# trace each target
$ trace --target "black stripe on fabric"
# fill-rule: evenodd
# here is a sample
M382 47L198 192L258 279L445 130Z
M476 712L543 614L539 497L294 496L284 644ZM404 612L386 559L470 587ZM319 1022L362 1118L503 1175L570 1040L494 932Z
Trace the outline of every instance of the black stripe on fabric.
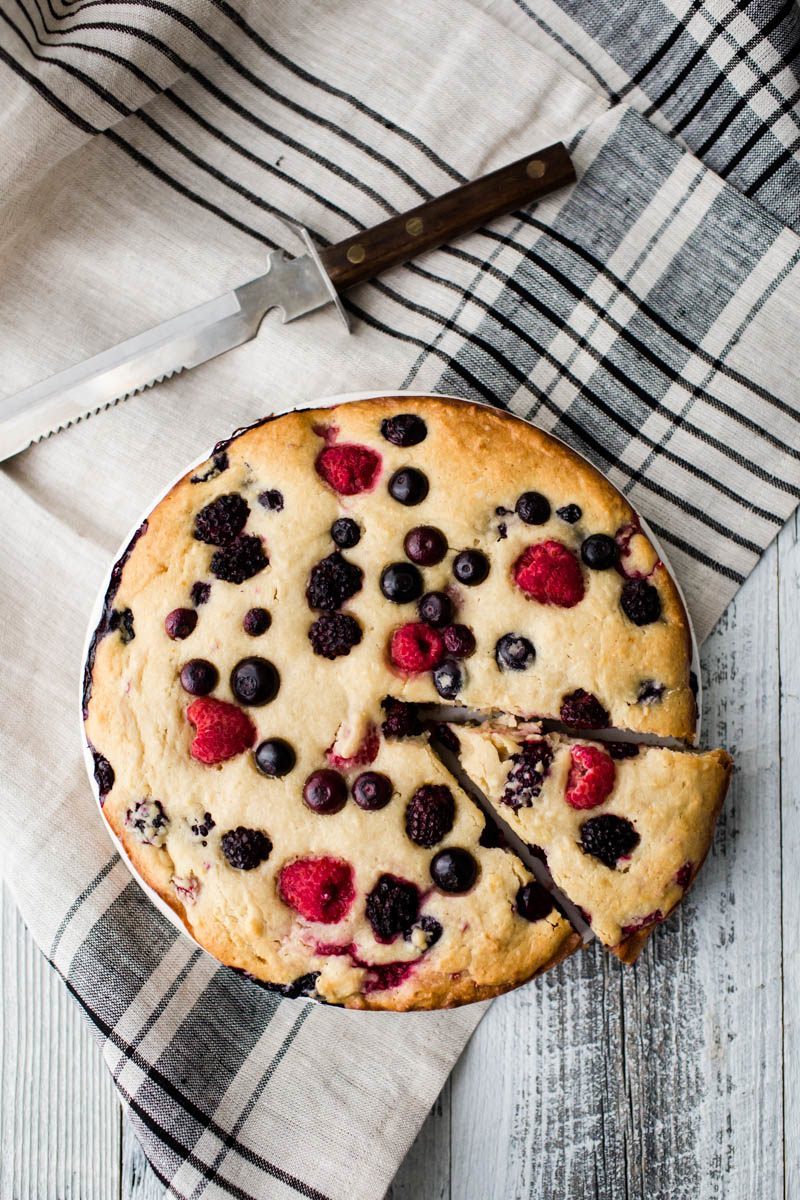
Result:
M670 51L684 35L688 35L688 25L694 15L705 6L705 0L692 0L690 7L675 24L661 45L656 49L652 55L630 78L629 82L618 91L620 100L641 84L647 76L662 60L666 58Z
M121 860L116 852L72 903L59 924L50 947L49 958L54 959L57 949L68 926L83 904Z
M618 104L621 94L610 88L609 83L590 62L541 18L522 0L514 0L515 5L553 40L581 64L587 72L601 87L612 105Z
M128 71L152 90L156 94L160 94L162 90L161 86L140 67L135 63L105 47L95 46L81 42L71 42L67 44L73 48L98 55L116 63ZM40 0L33 0L43 26L46 30L46 23ZM57 16L52 5L52 0L47 0L48 7L52 15ZM18 5L23 11L30 21L29 15L25 10L19 0L17 0ZM39 45L47 46L48 44L41 41L36 34Z
M696 546L682 539L648 517L648 524L660 539L671 544L686 554L731 580L741 587L747 577L732 569L718 563L709 556L698 550Z
M753 198L769 180L776 173L792 160L800 147L800 136L774 159L748 187L744 189L744 195Z
M100 134L101 130L84 119L70 108L35 76L10 56L0 44L0 60L11 70L26 82L37 94L54 108L64 118L87 134ZM15 28L5 13L0 8L0 17Z
M150 1063L119 1034L116 1029L101 1017L71 982L62 975L67 988L99 1033L138 1066L148 1078L154 1080L171 1100L182 1108L219 1139L224 1140L228 1133L204 1113L155 1066ZM327 1196L264 1158L236 1140L232 1146L244 1160L282 1182L310 1200L331 1200ZM150 1113L138 1106L134 1098L117 1083L118 1088L137 1115L157 1137L168 1145L170 1137ZM207 1166L193 1154L192 1150L174 1139L173 1149L204 1174ZM227 1190L234 1186L220 1178L217 1182ZM252 1194L241 1192L243 1200L252 1200ZM61 974L56 965L52 963L56 971Z
M728 179L740 164L767 135L771 134L776 123L795 108L800 100L800 87L788 94L782 102L754 131L741 145L734 155L723 165L716 169L721 178ZM717 127L706 143L695 152L701 158L711 148L715 141L725 130L727 123ZM746 105L760 89L755 84L753 90L743 99ZM785 63L775 64L781 71L785 69Z
M137 1049L143 1040L156 1024L177 992L203 955L203 951L199 947L193 951L181 970L175 975L166 991L152 1008L138 1032L131 1041L131 1048ZM127 1061L124 1057L115 1066L112 1072L113 1079L117 1084L119 1076Z

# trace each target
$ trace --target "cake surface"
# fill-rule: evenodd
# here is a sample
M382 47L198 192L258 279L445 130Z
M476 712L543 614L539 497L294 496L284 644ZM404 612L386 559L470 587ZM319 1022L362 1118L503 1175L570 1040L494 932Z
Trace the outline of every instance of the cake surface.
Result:
M409 703L443 702L562 722L575 732L612 726L691 741L696 727L688 623L677 589L626 500L583 459L529 424L487 408L449 400L392 396L270 418L220 444L207 464L188 474L158 503L116 567L86 666L85 723L106 818L138 871L215 957L272 985L353 1007L396 1008L436 1007L491 996L518 984L577 948L579 938L516 856L498 846L482 815L427 746Z

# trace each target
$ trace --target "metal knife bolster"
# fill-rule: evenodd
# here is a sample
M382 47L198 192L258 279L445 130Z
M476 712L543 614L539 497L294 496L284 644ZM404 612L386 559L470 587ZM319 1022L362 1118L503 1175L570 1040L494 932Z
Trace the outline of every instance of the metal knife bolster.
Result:
M576 178L567 150L560 143L522 159L318 253L305 229L290 225L305 243L306 254L291 259L280 248L269 255L266 273L217 298L196 307L21 392L0 400L0 461L59 430L183 370L194 367L254 337L266 312L277 307L286 323L333 302L346 326L348 322L338 293L539 198Z

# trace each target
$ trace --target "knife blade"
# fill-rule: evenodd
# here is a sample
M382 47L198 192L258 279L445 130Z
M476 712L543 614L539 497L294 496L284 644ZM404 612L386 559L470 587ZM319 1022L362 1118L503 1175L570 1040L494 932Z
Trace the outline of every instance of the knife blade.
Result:
M559 142L319 252L304 229L290 225L304 242L306 253L291 258L282 248L269 253L266 272L223 295L191 309L20 392L0 400L0 462L69 425L177 374L207 361L255 337L268 310L279 309L285 324L332 303L347 327L349 322L339 296L343 291L568 184L576 178L566 147Z

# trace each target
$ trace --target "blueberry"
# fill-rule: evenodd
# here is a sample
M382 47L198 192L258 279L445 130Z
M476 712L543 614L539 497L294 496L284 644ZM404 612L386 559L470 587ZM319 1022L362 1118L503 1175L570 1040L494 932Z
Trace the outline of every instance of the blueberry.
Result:
M261 492L258 497L259 504L263 507L271 511L279 512L283 510L284 504L284 498L282 493L276 489L269 489Z
M260 636L268 630L271 624L271 618L270 614L265 608L255 607L250 609L244 614L242 622L244 632L253 637Z
M593 534L586 538L581 545L581 557L586 566L595 570L606 570L614 566L618 559L618 547L615 539L605 534Z
M316 813L325 815L337 813L345 806L347 799L347 786L342 776L331 769L322 769L312 773L307 779L303 788L303 799L307 807Z
M531 525L542 525L549 520L551 513L551 506L546 497L537 491L530 491L521 494L516 503L515 510L517 514L524 523Z
M354 800L359 807L367 811L374 811L382 809L390 802L393 792L393 786L391 780L384 774L373 771L367 771L360 774L353 783L352 790Z
M487 578L490 568L489 560L480 550L464 550L455 556L453 563L453 572L457 580L467 586L475 586L480 584Z
M108 619L108 627L109 631L118 631L123 644L128 644L135 638L134 621L132 610L128 607L120 610L113 609L110 613Z
M415 414L401 414L383 420L380 427L382 436L392 444L403 447L409 447L420 443L427 437L427 429L425 421Z
M98 788L99 795L102 802L113 787L115 779L115 774L113 768L108 760L101 754L92 747L90 747L94 762L94 775Z
M206 660L195 659L185 663L180 672L180 681L183 688L187 693L196 696L206 696L214 690L219 680L219 674L216 667Z
M389 481L388 488L390 495L397 501L405 506L415 506L422 502L428 494L429 488L428 480L424 473L412 467L405 467L394 472Z
M466 850L459 848L453 848L440 851L434 856L430 864L430 876L436 887L445 892L456 894L467 892L476 881L478 873L478 865L474 857Z
M495 651L495 658L498 665L501 669L519 671L527 669L535 660L535 649L531 642L521 634L509 633L501 637L496 644Z
M335 520L331 526L330 533L335 544L342 549L352 548L360 541L361 531L356 521L350 518L343 517Z
M195 609L179 608L170 612L165 619L165 631L172 640L182 640L188 637L194 630L197 624L198 617Z
M423 588L423 581L420 572L414 565L403 562L397 562L386 567L381 574L380 585L381 591L385 598L396 604L403 604L412 602L421 596Z
M272 663L260 657L247 657L236 664L231 673L230 680L231 689L236 699L242 704L250 706L260 706L268 703L274 699L279 689L280 683L279 673Z
M463 676L462 671L458 663L452 660L445 660L433 670L433 681L438 694L444 699L455 699L463 686Z
M441 628L449 624L453 615L453 603L445 593L439 592L429 592L422 596L418 604L418 612L421 620L436 628Z
M419 565L428 566L438 564L445 556L447 552L447 542L443 533L435 527L422 525L411 529L407 534L404 540L404 549L408 558Z
M561 507L556 510L558 516L565 522L569 524L574 524L578 522L582 515L582 509L576 504L572 503Z
M536 882L531 882L519 888L516 897L515 907L519 916L531 923L545 918L553 911L554 903L552 895L540 884Z
M254 753L254 758L257 766L261 773L270 778L282 778L292 771L296 763L296 755L294 750L288 742L280 738L272 738L263 741L258 745Z
M475 636L469 627L462 624L453 624L444 629L443 638L446 650L453 658L462 659L470 656L475 652L476 646Z
M624 584L621 595L621 606L626 616L637 626L647 625L657 620L661 614L661 603L658 591L653 585L642 579L630 579Z
M251 870L257 867L268 858L272 850L272 842L262 831L250 829L240 826L223 834L220 843L223 854L231 867L241 870Z

